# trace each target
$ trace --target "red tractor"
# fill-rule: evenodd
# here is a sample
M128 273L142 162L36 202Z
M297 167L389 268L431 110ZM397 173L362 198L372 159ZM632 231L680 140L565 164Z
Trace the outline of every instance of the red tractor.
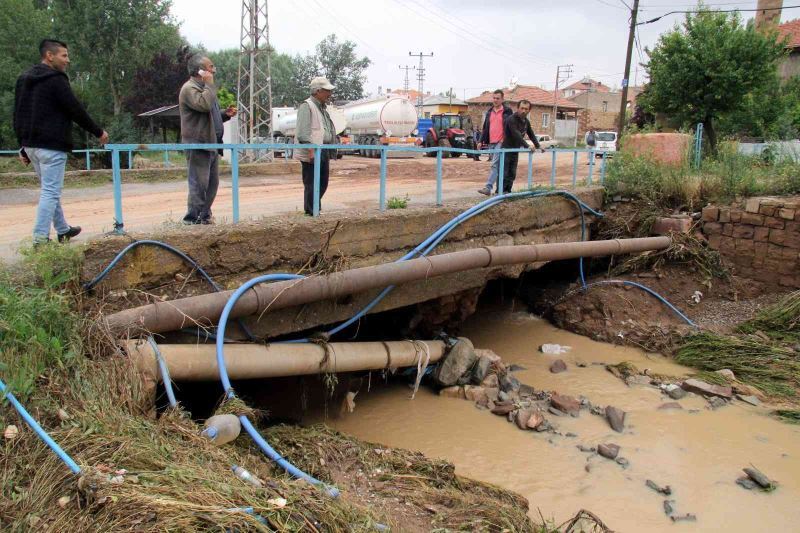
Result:
M443 147L476 150L477 146L473 134L473 126L469 116L457 114L437 114L431 116L432 125L425 134L424 147ZM463 153L455 152L443 152L443 157L460 157ZM479 161L478 154L467 156ZM429 153L433 157L435 153Z

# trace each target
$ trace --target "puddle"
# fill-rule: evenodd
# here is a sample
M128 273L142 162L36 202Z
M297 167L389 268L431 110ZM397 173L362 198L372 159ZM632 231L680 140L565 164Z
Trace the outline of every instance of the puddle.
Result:
M332 427L361 439L417 451L453 462L459 474L495 484L515 491L529 499L532 518L540 513L560 524L583 508L593 511L614 531L795 531L800 523L800 428L769 419L766 410L735 403L714 411L707 410L704 399L691 395L681 401L684 411L656 409L669 400L652 386L627 386L596 363L632 362L641 370L648 368L657 373L681 375L689 371L660 356L645 354L639 350L600 343L560 330L532 315L500 311L469 319L463 329L478 348L491 348L507 363L526 367L514 375L535 388L588 397L595 405L615 405L627 412L625 434L614 433L604 419L584 411L578 419L548 416L560 432L578 434L574 439L546 433L525 432L465 400L441 398L423 386L413 401L409 399L409 389L402 385L378 386L357 395L355 412L326 422ZM772 494L748 492L734 482L751 463L781 484ZM609 441L621 446L620 454L631 463L627 469L596 455L590 459L591 472L586 472L587 454L576 449L578 444L592 446ZM675 514L695 513L698 522L673 524L662 509L665 497L644 486L647 479L672 487ZM556 343L573 347L569 353L554 357L536 351L542 343ZM552 375L548 367L557 357L566 361L569 371ZM574 362L583 360L587 368L577 368Z

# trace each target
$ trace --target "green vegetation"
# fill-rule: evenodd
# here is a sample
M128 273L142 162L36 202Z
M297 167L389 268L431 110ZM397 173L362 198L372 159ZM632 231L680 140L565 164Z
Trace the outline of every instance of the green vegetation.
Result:
M780 302L761 311L752 319L740 325L737 331L754 334L760 332L777 341L795 342L800 341L800 291L795 291L784 297Z
M692 126L697 123L703 123L711 151L716 152L717 140L716 122L721 118L740 112L748 107L748 95L767 96L768 89L777 87L778 63L784 54L784 48L775 33L765 34L756 30L753 24L743 24L739 13L725 13L709 10L701 5L697 14L687 14L683 25L661 35L655 47L648 51L650 61L645 65L650 81L641 102L646 111L665 114L679 126ZM761 107L750 105L750 109L765 109L764 105L751 97L749 101Z
M724 336L711 333L701 333L687 338L676 351L676 362L703 370L714 371L726 368L732 370L740 381L754 386L769 395L787 398L795 397L800 389L800 356L791 349L768 343L759 337L747 336Z
M388 199L387 206L390 209L405 209L408 205L410 199L407 194L404 198L396 197L392 197Z
M692 169L688 165L674 166L660 164L645 156L637 156L623 151L616 156L608 167L605 186L610 196L618 194L640 198L649 204L657 207L684 208L697 210L709 202L726 202L735 198L762 195L783 195L800 193L800 164L787 159L766 163L762 158L737 154L735 143L725 143L720 148L717 155L704 160L701 169Z
M773 414L781 420L788 423L796 424L800 424L800 410L792 409L779 409L774 411L773 410Z

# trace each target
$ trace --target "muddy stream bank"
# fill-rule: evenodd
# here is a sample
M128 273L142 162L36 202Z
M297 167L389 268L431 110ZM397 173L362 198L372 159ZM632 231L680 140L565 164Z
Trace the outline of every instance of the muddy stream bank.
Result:
M506 365L516 364L525 368L514 373L520 381L537 389L587 397L595 405L613 405L627 412L625 433L614 433L605 418L582 409L579 418L547 416L559 433L522 431L502 417L477 408L472 401L438 396L431 388L422 387L413 401L406 385L399 383L373 385L368 393L365 386L355 399L355 412L326 420L327 425L363 440L413 450L454 463L459 474L514 490L529 500L532 518L544 517L559 525L583 508L593 511L614 531L791 531L800 521L800 428L770 419L767 409L735 402L713 411L702 397L691 394L679 401L682 409L658 409L671 400L653 385L627 385L599 364L629 361L651 373L684 376L692 371L661 356L646 354L640 350L596 342L556 328L533 315L508 309L480 312L465 322L461 331L478 347L496 351ZM774 492L747 491L735 483L744 468L753 464L780 484ZM594 447L604 442L620 445L619 455L629 461L627 468L593 453L582 452L577 446ZM559 356L545 355L536 349L545 342L571 346L571 352ZM695 514L698 521L673 523L664 510L664 500L670 500L675 515ZM672 494L666 497L645 486L648 479L671 488ZM559 357L567 363L568 371L553 375L549 366ZM322 411L311 414L305 422L322 421Z

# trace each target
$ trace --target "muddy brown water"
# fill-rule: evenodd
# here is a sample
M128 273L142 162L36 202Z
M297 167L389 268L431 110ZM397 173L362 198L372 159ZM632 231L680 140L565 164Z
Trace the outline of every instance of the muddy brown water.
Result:
M409 400L409 389L400 383L374 387L357 395L355 412L326 422L341 431L367 441L414 450L453 462L459 474L495 484L516 491L529 499L532 518L541 514L559 525L583 508L593 511L614 531L799 531L800 520L800 427L784 424L769 418L767 409L735 403L711 412L703 399L692 395L680 401L685 410L657 410L661 404L670 401L654 387L637 385L629 387L594 362L613 363L628 361L658 373L684 376L689 370L661 357L633 349L600 343L560 330L528 313L503 311L472 318L463 328L477 347L493 349L508 364L516 363L527 368L515 376L535 388L588 397L595 405L614 405L627 411L625 434L614 433L603 418L583 411L578 419L547 416L563 434L574 433L574 438L544 433L525 432L465 400L442 398L423 386L414 400ZM734 482L751 463L780 484L773 493L748 492ZM673 523L662 510L665 497L644 486L647 479L672 487L675 515L695 514L698 521ZM592 446L609 441L621 446L620 454L631 462L626 470L608 459L578 451L577 444ZM548 370L555 357L536 351L543 342L572 346L571 352L560 357L568 363L569 371L555 375ZM577 359L587 363L586 369L574 366ZM587 456L592 471L586 472Z

